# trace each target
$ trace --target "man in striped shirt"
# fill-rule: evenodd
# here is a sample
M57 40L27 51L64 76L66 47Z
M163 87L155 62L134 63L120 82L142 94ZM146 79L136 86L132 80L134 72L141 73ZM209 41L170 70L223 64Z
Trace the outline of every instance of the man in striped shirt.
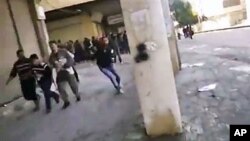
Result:
M38 111L40 109L39 106L39 100L36 93L36 82L34 77L32 73L32 69L31 64L29 59L24 56L24 52L23 50L19 50L16 52L18 59L14 64L12 69L10 73L9 79L7 80L6 85L8 85L10 81L11 81L18 75L19 77L21 88L23 96L26 100L30 100L34 101L35 107L34 111Z
M38 56L36 54L32 54L30 57L30 59L32 63L33 66L32 67L33 72L36 77L37 81L44 93L46 108L46 113L50 113L51 111L51 98L52 98L57 102L55 103L59 103L59 94L58 94L55 92L51 91L51 87L53 82L52 69L45 63L39 60Z

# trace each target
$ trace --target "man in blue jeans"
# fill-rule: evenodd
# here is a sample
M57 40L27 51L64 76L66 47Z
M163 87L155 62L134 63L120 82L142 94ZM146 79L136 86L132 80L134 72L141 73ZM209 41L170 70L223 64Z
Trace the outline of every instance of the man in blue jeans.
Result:
M116 72L113 65L112 60L111 49L112 47L110 46L108 38L104 37L100 40L99 46L95 55L96 56L97 64L102 73L104 73L111 81L114 86L120 95L124 93L121 87L121 81L120 77ZM115 79L113 78L114 76L115 78Z

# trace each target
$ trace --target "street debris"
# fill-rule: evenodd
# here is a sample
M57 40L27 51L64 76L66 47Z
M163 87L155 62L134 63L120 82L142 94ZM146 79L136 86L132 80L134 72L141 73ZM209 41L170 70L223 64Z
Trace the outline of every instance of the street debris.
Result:
M199 48L203 48L209 45L203 44L201 45L195 45L187 49L189 50L193 50Z
M140 140L145 136L141 133L137 132L133 133L129 133L126 137L126 139L131 140Z
M231 92L235 92L239 90L238 89L230 89Z
M212 83L214 84L210 84L206 86L202 87L197 90L200 92L204 92L213 90L217 87L217 83Z
M184 68L189 68L196 67L200 67L204 66L205 63L201 62L200 63L190 64L182 64L181 67Z
M229 68L229 70L241 72L250 73L250 66L244 65L246 66L241 66L233 67Z
M244 82L248 82L248 75L243 75L235 77L237 78L237 80Z
M215 48L214 51L218 51L222 50L222 48Z
M8 116L14 113L15 112L11 109L9 109L5 110L2 114L4 116Z

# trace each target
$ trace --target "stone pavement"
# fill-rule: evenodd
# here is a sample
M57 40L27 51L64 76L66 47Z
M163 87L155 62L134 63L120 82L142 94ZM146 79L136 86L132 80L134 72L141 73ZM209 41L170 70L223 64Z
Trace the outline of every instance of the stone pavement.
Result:
M228 45L224 40L222 42L205 39L204 35L199 35L193 40L183 40L179 42L183 69L176 77L177 90L179 97L185 134L175 137L164 137L151 139L145 136L143 126L137 94L133 78L133 67L131 58L127 56L123 56L128 63L117 65L117 68L123 79L124 88L126 93L120 96L114 96L115 92L110 82L101 74L96 66L90 63L81 64L77 67L81 78L80 90L84 100L79 103L74 103L74 98L71 94L72 104L66 111L59 110L62 105L55 105L51 114L45 116L44 109L36 113L31 113L32 103L27 103L20 99L0 109L0 140L7 141L88 141L189 141L229 141L229 124L250 124L250 106L249 84L250 78L250 59L248 54L250 54L250 48L243 46ZM204 89L204 86L213 86L209 89Z
M189 141L229 141L229 124L250 124L249 115L250 117L250 92L249 94L250 88L249 86L250 82L250 57L249 59L250 52L250 48L235 46L228 46L227 43L216 45L212 40L210 44L205 43L197 37L195 40L183 40L179 42L181 54L183 70L178 75L176 80L177 82L177 86L181 107L182 117L187 139ZM215 89L205 91L201 91L201 87L210 85L211 83L216 85Z
M45 114L44 103L42 103L42 108L40 112L34 113L31 112L33 107L32 103L26 102L21 98L9 104L5 107L0 109L0 140L7 141L68 141L163 141L172 141L174 138L179 140L183 138L183 136L178 137L164 137L151 139L145 136L145 133L139 106L138 98L133 78L133 72L131 60L131 57L127 56L123 56L126 61L125 63L117 66L117 70L121 75L125 92L124 95L117 96L113 95L116 93L111 83L99 70L96 65L89 62L84 64L80 64L77 68L81 79L80 90L83 99L80 103L76 103L73 95L71 94L72 105L64 111L60 109L63 104L57 105L53 104L53 111L48 115Z

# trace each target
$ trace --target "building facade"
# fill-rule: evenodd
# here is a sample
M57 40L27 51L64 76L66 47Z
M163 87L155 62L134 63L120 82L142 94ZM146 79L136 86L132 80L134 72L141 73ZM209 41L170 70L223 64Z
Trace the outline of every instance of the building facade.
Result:
M195 0L188 0L192 5L193 9L197 12L199 16L205 16L209 19L208 20L201 23L196 26L197 27L196 31L201 31L217 29L230 27L242 24L247 19L246 12L246 5L245 0Z

